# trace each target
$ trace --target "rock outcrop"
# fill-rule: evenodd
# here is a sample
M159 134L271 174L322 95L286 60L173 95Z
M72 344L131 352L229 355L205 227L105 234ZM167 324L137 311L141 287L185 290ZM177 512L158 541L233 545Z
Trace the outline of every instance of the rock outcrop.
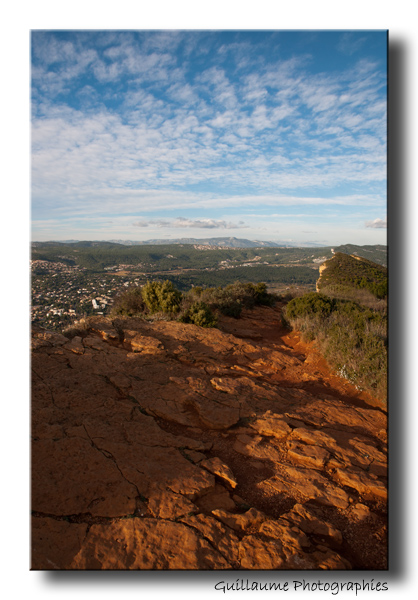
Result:
M175 322L149 322L132 319L116 322L97 317L84 337L68 337L38 329L33 329L32 370L32 569L387 569L386 510L387 493L386 414L376 401L330 373L320 355L280 326L280 310L262 307L246 313L238 320L222 318L219 329L205 329Z
M322 274L325 270L327 267L326 262L320 265L319 268L319 277L316 283L316 292L320 292L320 281Z

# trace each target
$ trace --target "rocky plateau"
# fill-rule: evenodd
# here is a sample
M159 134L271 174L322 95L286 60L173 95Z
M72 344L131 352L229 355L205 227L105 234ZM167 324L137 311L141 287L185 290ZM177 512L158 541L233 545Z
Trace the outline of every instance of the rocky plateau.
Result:
M316 350L283 327L279 307L261 307L245 312L239 320L221 316L218 329L204 329L193 325L167 321L93 319L85 336L71 338L35 327L32 332L32 494L32 538L31 565L34 570L138 569L153 570L232 570L387 569L387 416L385 408L370 396L333 374Z

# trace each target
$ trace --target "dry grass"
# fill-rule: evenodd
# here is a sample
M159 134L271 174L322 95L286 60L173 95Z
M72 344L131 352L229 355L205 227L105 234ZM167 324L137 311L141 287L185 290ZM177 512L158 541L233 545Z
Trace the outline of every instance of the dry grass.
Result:
M71 339L75 337L81 337L83 338L87 336L91 330L94 317L86 317L74 322L66 327L62 330L62 334Z

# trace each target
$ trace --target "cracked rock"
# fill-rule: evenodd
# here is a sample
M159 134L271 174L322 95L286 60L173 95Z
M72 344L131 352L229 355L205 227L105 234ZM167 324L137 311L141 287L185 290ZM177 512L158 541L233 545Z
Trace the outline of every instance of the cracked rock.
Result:
M104 317L91 319L83 337L69 338L34 327L32 342L32 437L31 460L33 525L32 530L32 569L238 569L387 569L387 417L376 400L332 374L313 348L282 327L280 306L243 310L240 320L220 316L217 330L171 321L148 321L131 318L113 322Z

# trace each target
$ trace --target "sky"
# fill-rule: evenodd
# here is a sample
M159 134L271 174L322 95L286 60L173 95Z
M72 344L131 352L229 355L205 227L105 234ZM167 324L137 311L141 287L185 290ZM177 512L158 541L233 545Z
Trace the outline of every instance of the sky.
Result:
M291 54L306 58L299 68L294 63L293 75L296 93L300 76L313 84L312 67L320 49L321 29L355 28L361 30L335 33L320 57L342 62L337 70L323 65L315 71L326 87L331 77L339 93L355 95L368 82L367 102L352 102L346 116L360 116L363 123L369 119L368 111L385 100L385 76L384 35L366 33L368 30L389 27L392 66L391 123L396 131L391 136L392 154L401 160L393 160L391 166L391 262L393 279L392 312L393 335L398 337L396 357L398 369L391 370L397 387L396 372L398 370L400 415L391 430L392 441L398 443L402 464L398 471L402 475L413 471L416 465L416 423L418 406L416 401L418 314L416 310L417 278L407 274L415 272L418 258L416 231L418 205L416 140L418 139L417 105L418 40L409 0L398 0L396 3L352 0L349 5L335 3L335 0L300 0L292 4L258 0L256 11L253 3L212 0L210 4L181 0L176 2L132 3L130 0L119 0L118 5L95 1L73 0L70 11L68 4L48 0L26 3L5 3L0 49L3 90L0 116L5 150L2 177L5 201L3 202L3 239L5 251L12 247L19 254L18 270L16 260L4 260L3 281L15 282L18 289L13 299L13 315L26 315L30 285L26 276L30 256L29 245L16 243L16 239L27 235L28 216L33 220L33 239L147 237L167 235L167 229L157 229L150 234L145 227L140 231L128 224L142 220L170 219L164 208L160 213L155 202L152 215L148 206L131 201L131 208L124 212L114 206L109 211L112 216L100 231L94 229L101 213L92 192L98 169L89 161L89 181L82 185L78 179L85 163L78 157L79 171L66 179L61 172L72 153L74 162L77 153L75 146L70 151L72 137L54 123L53 111L60 107L62 123L75 134L76 126L75 113L68 104L67 110L74 115L73 120L65 117L65 108L77 82L83 88L81 75L88 75L92 93L98 84L92 65L100 63L103 47L94 42L71 42L80 59L50 63L48 59L32 55L39 81L34 81L32 108L36 116L33 123L42 121L51 132L58 128L62 149L46 147L42 153L38 138L39 157L32 156L33 176L28 181L29 44L37 35L41 46L41 30L85 29L91 27L104 29L102 36L111 28L316 28L318 46L312 46L312 35L295 44ZM73 597L75 592L80 599L113 598L117 594L125 599L137 599L138 593L169 593L172 598L196 599L196 591L202 599L214 597L211 574L200 573L192 580L172 577L60 581L29 571L29 554L16 562L15 556L22 556L22 540L30 540L29 521L13 519L5 523L9 549L4 557L6 585L36 598ZM334 242L385 243L384 133L365 133L381 141L380 157L375 160L383 174L374 182L378 190L361 192L369 202L348 205L354 187L357 192L363 182L347 175L348 164L343 160L339 172L346 174L340 183L346 187L344 194L323 185L315 196L346 195L346 204L334 206L339 211L332 225L321 237ZM414 561L418 531L416 499L418 492L415 478L406 478L392 498L396 506L392 542L393 564L385 580L389 581L387 598L410 597L418 587L418 572ZM306 199L307 188L292 189L287 193L275 188L276 204L263 207L271 212L262 224L247 216L245 223L253 228L244 232L259 237L301 239L301 229L315 231L327 206L318 204L308 212L303 202L288 209L278 201L279 195ZM12 481L17 494L2 494L3 514L29 514L28 476L16 482L16 470L28 475L29 425L16 446L16 430L10 427L3 437L4 450L14 446L14 461L5 461L5 479ZM30 373L29 353L21 353L22 340L28 334L29 320L4 319L5 337L8 341L6 395L16 397L16 381L22 382L22 372ZM5 403L7 422L22 422L22 402ZM359 50L355 43L345 53L338 49L338 39L351 37L352 41L367 38ZM39 90L51 79L65 87L68 95ZM369 64L375 80L377 75L382 82L381 88L361 75L361 64ZM173 209L174 218L198 219L195 213ZM83 68L81 46L97 58ZM84 232L74 217L85 202ZM102 96L101 114L118 116ZM18 396L23 402L29 397L29 385L19 385ZM365 132L352 126L344 131L351 140ZM3 314L10 314L10 296L3 294ZM302 108L301 95L295 93L293 100L301 112L309 110L306 104ZM115 225L125 215L128 226L110 230L110 220ZM89 111L78 109L79 124L88 119ZM267 66L253 70L256 79L266 75ZM290 217L283 217L284 210L293 210L293 229L290 234ZM190 235L190 230L172 230L172 236ZM121 172L117 175L120 194L125 194ZM27 205L29 185L33 186L30 212ZM374 154L361 148L368 165ZM289 33L285 44L278 49L289 54ZM352 156L360 152L360 146L348 148ZM108 83L108 92L116 94L117 88ZM290 158L290 145L280 149ZM211 218L204 208L198 218ZM341 573L332 575L336 580L346 580ZM378 116L383 131L383 109ZM303 214L314 215L303 223ZM304 172L311 171L305 159ZM285 173L276 163L276 173ZM99 174L106 184L108 174ZM321 116L326 119L331 114L326 111ZM334 161L339 156L334 145ZM352 212L354 222L346 222ZM95 114L92 99L90 115ZM157 94L156 80L152 94ZM281 213L281 219L270 217ZM77 199L69 191L77 191ZM230 197L222 191L219 196ZM59 46L59 38L52 44ZM226 214L227 206L219 214Z
M313 31L256 30L252 31L166 30L123 31L101 30L32 30L31 35L31 212L33 241L60 240L133 240L230 237L304 245L386 244L387 35L385 30Z

